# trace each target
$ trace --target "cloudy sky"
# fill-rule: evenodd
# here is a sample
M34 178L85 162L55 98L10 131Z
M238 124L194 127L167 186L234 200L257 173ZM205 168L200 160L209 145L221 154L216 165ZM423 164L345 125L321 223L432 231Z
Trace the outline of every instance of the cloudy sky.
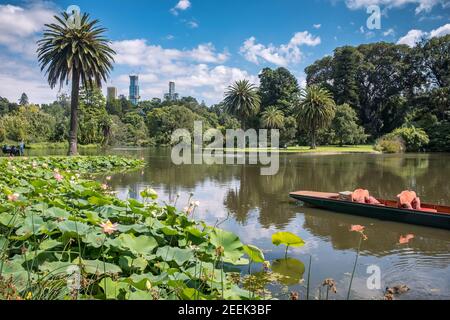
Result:
M71 5L76 5L96 18L108 29L107 35L117 53L115 67L108 84L118 87L119 93L127 95L129 73L140 74L141 95L143 99L162 96L168 89L168 81L174 81L181 96L191 95L210 104L221 101L225 88L235 80L246 78L257 84L259 71L265 67L288 67L303 84L305 79L304 68L316 60L331 53L337 46L383 41L406 44L412 46L420 39L450 34L450 0L203 0L134 0L10 1L0 0L0 95L16 102L22 92L26 92L33 103L46 103L55 100L57 90L51 91L37 64L35 41L40 37L45 23L51 22L53 15L66 9ZM381 28L370 30L367 25L368 16L367 7L371 5L378 5L381 10Z

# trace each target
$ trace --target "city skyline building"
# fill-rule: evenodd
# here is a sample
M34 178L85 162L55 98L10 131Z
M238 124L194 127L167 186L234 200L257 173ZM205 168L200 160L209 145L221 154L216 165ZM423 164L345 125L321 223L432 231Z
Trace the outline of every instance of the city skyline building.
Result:
M130 75L129 78L130 78L129 95L129 100L133 105L137 105L139 102L140 97L139 92L139 76L137 75Z
M117 88L115 87L108 87L107 90L107 101L109 101L117 99Z
M179 96L178 92L177 94L176 91L175 86L175 82L171 81L170 83L169 81L169 92L164 95L165 100L171 101L175 101L178 100Z

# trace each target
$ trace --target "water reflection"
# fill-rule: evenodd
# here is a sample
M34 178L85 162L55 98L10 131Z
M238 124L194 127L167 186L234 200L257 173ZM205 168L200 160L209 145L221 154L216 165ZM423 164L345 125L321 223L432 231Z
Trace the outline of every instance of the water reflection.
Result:
M176 205L181 209L185 206L191 192L202 203L196 217L211 223L231 217L220 226L237 233L244 242L255 244L264 250L266 258L275 261L284 257L283 249L271 245L271 235L278 230L293 231L306 240L306 247L290 250L289 258L299 261L309 261L309 254L313 257L312 285L320 285L325 278L335 278L339 291L335 298L344 299L358 244L358 234L347 231L352 224L366 225L368 239L363 244L352 296L358 298L382 297L382 291L369 291L365 284L367 278L366 267L371 264L377 264L382 270L382 287L405 283L412 289L403 298L450 298L450 231L434 229L330 212L302 206L288 197L289 192L297 190L309 190L335 192L363 187L369 189L373 195L384 198L393 198L401 191L408 188L416 190L424 202L450 205L450 154L366 155L300 155L292 154L280 155L280 170L276 176L261 176L259 165L189 165L177 166L170 163L170 149L154 149L124 150L109 150L108 152L147 158L148 166L143 170L114 176L111 185L123 197L139 198L139 192L149 185L161 195L161 201L172 201L178 193L182 194ZM416 237L407 245L398 245L399 236L413 233ZM303 290L292 282L292 290Z

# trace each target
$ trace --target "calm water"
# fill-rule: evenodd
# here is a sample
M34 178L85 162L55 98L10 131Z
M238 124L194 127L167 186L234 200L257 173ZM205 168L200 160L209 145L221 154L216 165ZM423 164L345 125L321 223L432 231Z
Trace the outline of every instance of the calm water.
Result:
M270 236L277 231L289 231L300 235L306 242L306 247L290 249L288 271L293 274L292 280L285 283L290 291L306 292L303 285L297 284L298 270L308 266L310 254L312 258L311 293L317 296L319 287L325 278L332 278L337 282L338 295L330 294L331 299L342 299L346 296L360 235L348 231L352 223L366 226L368 240L363 242L361 254L353 283L352 298L363 299L381 299L386 286L405 284L412 289L399 299L450 299L450 231L383 221L325 211L302 206L288 197L289 192L299 190L327 191L331 192L349 190L364 187L377 197L392 198L407 187L417 191L423 201L450 205L450 154L370 155L300 155L292 154L280 155L280 169L277 175L269 177L260 176L260 166L224 165L217 166L197 165L174 166L171 162L169 149L154 149L132 150L120 149L109 151L117 154L126 154L145 158L149 165L141 171L113 176L111 184L121 197L139 197L139 192L150 185L159 193L161 201L171 202L180 193L177 205L180 209L185 208L190 193L201 202L200 210L196 212L195 218L206 220L210 224L221 223L221 228L233 231L238 234L243 242L254 244L263 249L267 260L275 260L284 257L284 248L273 247ZM369 290L366 285L367 269L371 264L381 267L381 290ZM416 237L407 245L398 245L399 236L413 233ZM270 288L281 298L287 298L286 287L275 285Z

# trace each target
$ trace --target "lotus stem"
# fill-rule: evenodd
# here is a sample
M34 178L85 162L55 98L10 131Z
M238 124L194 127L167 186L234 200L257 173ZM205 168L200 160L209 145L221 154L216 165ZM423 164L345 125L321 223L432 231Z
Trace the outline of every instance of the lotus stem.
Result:
M310 256L309 263L308 272L307 285L307 289L306 300L309 300L310 281L311 270L312 262L312 256L310 253L309 258Z
M351 275L349 287L347 296L347 300L351 299L350 298L352 284L354 276L356 269L357 264L360 253L361 244L362 244L363 235L361 235L359 242L358 249L355 261L353 268L352 275Z

